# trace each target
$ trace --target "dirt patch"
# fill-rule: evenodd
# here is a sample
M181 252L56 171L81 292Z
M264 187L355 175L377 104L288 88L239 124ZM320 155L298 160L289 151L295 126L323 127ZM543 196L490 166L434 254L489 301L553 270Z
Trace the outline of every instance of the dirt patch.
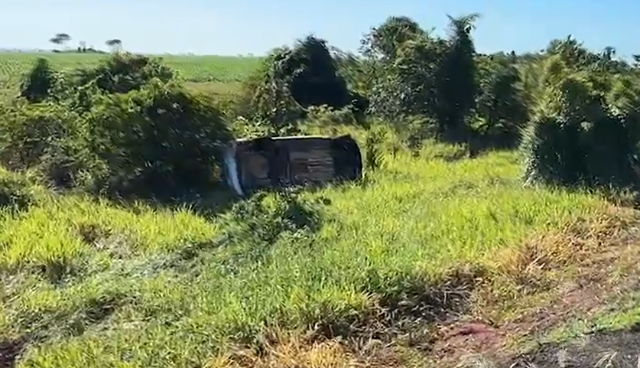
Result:
M640 326L629 329L611 332L599 332L588 335L581 339L567 344L550 344L542 346L533 352L516 357L498 365L498 367L529 367L534 366L538 368L577 367L637 367L640 362Z
M576 315L586 315L594 312L601 306L605 305L607 299L612 295L612 290L603 285L594 284L589 286L571 285L566 285L567 290L553 298L547 306L525 313L519 318L505 324L500 328L506 331L512 336L516 335L521 336L530 335L556 326Z
M640 249L637 244L640 237L636 227L628 231L618 233L616 237L602 247L595 249L597 252L577 263L579 271L575 276L559 285L556 295L547 304L538 309L522 314L520 318L511 321L502 327L510 332L525 335L547 330L576 315L585 316L606 307L607 303L618 296L640 289L638 278L632 276L639 274L636 264L640 256ZM615 278L615 275L624 269L624 278Z
M444 359L449 356L453 355L458 356L462 355L473 354L481 350L487 350L496 349L501 346L505 337L505 331L491 326L484 322L476 321L470 322L455 322L450 325L441 327L434 337L433 353L433 357L437 359Z

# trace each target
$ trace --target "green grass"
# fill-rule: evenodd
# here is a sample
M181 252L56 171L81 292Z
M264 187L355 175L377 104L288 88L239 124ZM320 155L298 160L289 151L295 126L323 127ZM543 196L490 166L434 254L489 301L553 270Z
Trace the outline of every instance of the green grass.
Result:
M238 82L243 80L259 66L261 58L257 57L211 56L197 56L157 55L163 59L165 64L177 70L186 80L194 82ZM102 59L109 56L98 54L62 53L58 54L52 53L6 53L0 53L0 83L15 83L20 76L29 70L38 57L43 57L48 59L54 67L65 70L95 65Z
M6 339L27 336L33 341L19 365L23 367L142 367L199 366L224 351L234 341L255 341L258 334L269 330L306 328L320 322L352 321L377 309L378 300L416 285L429 284L462 263L494 265L497 250L517 250L531 234L550 232L577 218L594 216L607 206L601 199L585 194L537 188L524 188L519 180L520 169L513 153L492 153L479 159L449 162L431 157L413 157L403 154L386 156L386 168L371 175L368 185L328 188L302 194L302 203L321 197L328 203L316 209L321 220L319 230L295 230L279 223L282 203L272 194L263 199L261 210L246 219L224 215L209 220L189 210L156 209L142 204L128 209L78 196L38 195L39 203L20 215L5 215L2 219L0 263L6 271L0 316L0 332ZM86 229L90 229L98 245L87 243ZM277 230L282 230L272 241L264 240ZM229 242L220 240L225 233Z
M165 64L177 71L182 78L186 80L187 89L198 92L226 98L238 91L242 82L259 66L261 58L257 57L211 56L194 56L158 55L163 59ZM23 75L27 73L38 57L45 57L50 61L54 68L61 70L90 67L97 64L101 60L109 56L100 54L50 53L28 53L6 52L0 54L0 101L12 98L17 94L17 89Z

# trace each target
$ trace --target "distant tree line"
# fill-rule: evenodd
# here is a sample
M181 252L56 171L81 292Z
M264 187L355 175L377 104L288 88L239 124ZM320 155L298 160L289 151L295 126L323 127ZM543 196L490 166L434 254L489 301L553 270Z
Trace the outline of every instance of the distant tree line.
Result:
M92 46L87 47L86 41L79 41L77 48L70 48L66 45L71 41L71 36L66 33L58 33L53 37L49 41L55 45L63 47L63 50L58 49L54 49L53 52L59 52L96 53L104 53L104 51L96 49ZM105 42L105 45L109 47L112 52L118 52L122 50L122 41L119 39L110 39Z

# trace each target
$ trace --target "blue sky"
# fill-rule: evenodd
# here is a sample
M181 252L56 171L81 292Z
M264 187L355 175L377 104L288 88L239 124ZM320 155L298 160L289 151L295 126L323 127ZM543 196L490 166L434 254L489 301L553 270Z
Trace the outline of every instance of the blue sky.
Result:
M434 28L443 33L447 24L446 14L457 15L473 12L482 14L474 35L478 51L487 52L502 50L530 51L544 48L549 40L572 34L591 48L601 49L609 45L614 46L621 56L640 52L640 24L636 22L640 9L640 1L634 0L587 1L583 0L367 0L325 0L316 2L300 0L180 0L1 0L0 5L0 48L51 48L48 39L58 32L71 34L73 46L80 40L103 49L105 39L120 38L126 51L149 53L185 53L231 55L254 53L261 55L273 47L291 43L294 39L313 32L339 48L355 50L362 34L391 15L408 15L427 28Z

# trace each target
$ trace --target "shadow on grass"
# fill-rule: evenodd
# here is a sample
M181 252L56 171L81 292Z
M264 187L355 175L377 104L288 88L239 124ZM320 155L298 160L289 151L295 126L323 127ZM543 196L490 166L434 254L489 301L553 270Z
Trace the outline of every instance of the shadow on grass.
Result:
M96 296L85 300L80 308L72 308L63 310L55 309L41 310L37 313L27 310L19 312L15 319L14 328L19 328L22 335L16 338L9 338L0 336L0 368L12 368L16 366L17 361L24 350L30 345L58 339L63 336L79 336L83 334L90 328L106 320L123 305L131 302L131 298L123 294L112 293Z
M437 323L468 311L470 293L478 283L477 278L485 271L470 267L459 267L451 270L439 280L427 280L419 276L400 275L394 280L387 281L381 284L378 275L370 275L370 290L366 290L375 300L370 309L361 313L336 313L335 306L317 305L321 313L307 319L308 329L293 333L295 345L293 350L290 339L280 339L278 334L284 330L273 327L261 333L259 338L237 341L236 348L244 353L238 356L225 356L226 363L233 362L238 367L263 367L282 366L273 362L279 357L295 356L297 362L312 354L318 359L324 360L328 357L317 349L330 343L339 352L345 352L346 356L335 356L336 351L331 352L334 359L339 358L340 363L327 364L326 366L336 366L391 367L402 366L396 352L390 346L400 346L421 352L420 358L426 357L432 346L431 336L433 326ZM325 365L301 364L305 367Z
M186 194L179 198L163 199L159 199L144 197L132 197L122 198L93 196L95 200L107 200L115 207L136 212L138 203L155 209L164 210L175 210L185 208L189 208L196 214L211 219L231 209L236 203L245 199L224 186L218 186L212 188L205 193L194 193Z
M432 347L432 328L435 323L452 319L468 312L470 305L470 298L473 291L478 285L478 281L485 273L484 269L464 265L452 269L444 274L439 280L428 280L423 277L406 275L398 277L394 280L380 284L375 275L371 275L370 290L365 290L378 301L370 311L361 315L335 320L324 318L315 325L315 334L322 339L344 338L352 345L359 346L373 340L389 343L397 343L428 352Z
M108 200L113 206L127 210L137 211L136 204L143 204L155 209L167 210L175 210L185 208L189 208L197 215L205 218L211 220L222 214L230 211L238 204L242 202L250 201L257 197L263 197L270 194L285 198L292 198L298 196L301 192L312 193L317 193L325 189L329 185L333 185L346 188L353 184L360 185L362 180L350 182L341 182L337 181L333 183L311 184L278 188L269 188L258 190L249 191L243 196L239 195L226 186L220 185L212 188L204 193L196 193L186 194L179 198L168 199L140 198L133 197L125 198L101 197L97 196L91 197L97 200ZM324 205L330 205L330 202L326 199L321 199Z
M0 368L14 368L16 365L17 359L24 349L26 345L26 341L20 337L16 339L0 339Z

